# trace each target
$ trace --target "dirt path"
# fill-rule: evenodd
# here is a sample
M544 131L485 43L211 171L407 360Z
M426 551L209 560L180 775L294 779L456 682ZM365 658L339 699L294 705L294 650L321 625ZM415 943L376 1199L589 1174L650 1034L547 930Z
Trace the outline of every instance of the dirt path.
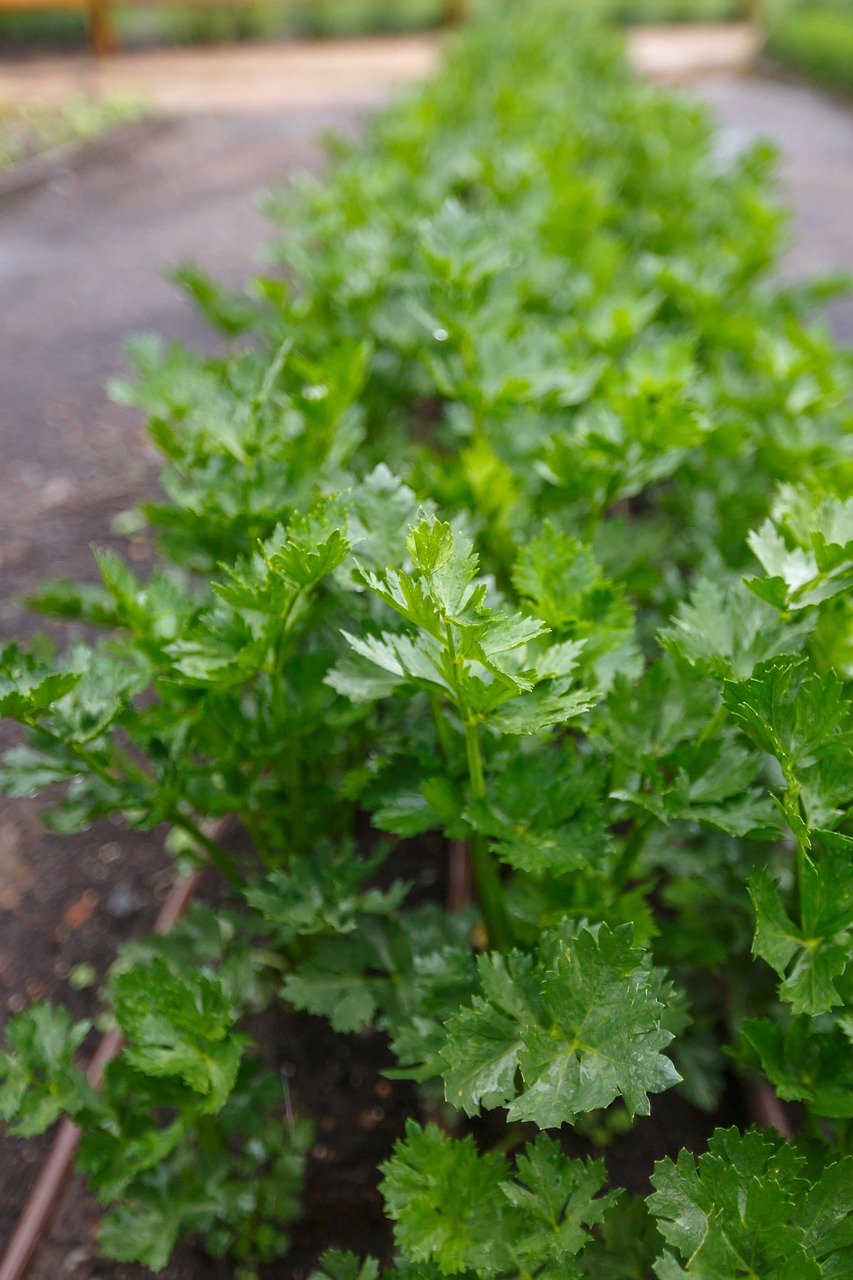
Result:
M346 70L337 49L280 52L251 50L120 59L99 69L86 59L0 68L0 97L23 99L50 81L58 98L95 76L106 89L157 70L160 102L175 114L160 126L142 129L124 149L76 171L58 171L51 182L0 203L0 638L19 634L31 625L14 600L46 575L91 576L90 541L109 542L110 516L153 490L157 469L134 414L111 406L101 390L105 379L121 370L123 335L144 328L199 344L210 340L162 272L190 256L223 280L240 283L267 231L253 201L256 191L320 161L311 139L319 128L355 129L362 112L386 96L391 86L425 73L435 61L435 40L402 42L360 42L359 66ZM33 805L0 801L0 1020L25 1003L44 996L69 999L78 1017L90 1009L90 993L68 990L68 968L84 958L106 966L120 938L148 926L168 877L156 834L143 837L108 827L69 841L43 835ZM741 29L700 49L696 39L646 33L634 43L636 60L650 73L689 82L714 108L736 144L759 133L774 137L782 149L783 195L796 206L795 234L787 269L798 274L853 266L853 112L806 89L735 75L752 48ZM126 1268L96 1268L87 1237L75 1239L75 1208L69 1207L33 1279L131 1275ZM0 1246L6 1239L44 1148L38 1143L0 1145ZM853 302L842 302L832 312L839 335L853 341ZM141 542L130 551L144 561L149 549Z

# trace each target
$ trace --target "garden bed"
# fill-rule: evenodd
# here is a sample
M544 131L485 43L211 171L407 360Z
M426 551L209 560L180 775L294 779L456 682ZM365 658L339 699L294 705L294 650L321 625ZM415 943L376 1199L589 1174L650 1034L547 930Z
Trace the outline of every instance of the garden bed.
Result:
M128 1044L94 1099L74 1058L88 1028L43 1005L12 1020L0 1107L21 1133L38 1131L64 1110L83 1127L81 1159L105 1206L101 1245L116 1258L163 1266L181 1236L234 1255L244 1276L265 1263L371 1280L378 1262L317 1253L322 1244L387 1256L376 1178L403 1275L737 1276L742 1273L841 1277L850 1263L851 977L849 587L852 579L850 362L808 318L822 291L771 285L781 219L768 199L769 156L759 148L722 162L704 113L631 81L608 34L547 3L470 31L440 79L381 120L357 148L342 147L323 185L305 184L277 205L282 270L236 295L188 268L181 283L234 348L212 360L144 338L133 344L139 379L113 393L145 409L164 462L164 498L124 522L157 531L162 569L142 582L116 554L99 556L103 587L48 586L38 604L46 614L108 628L109 640L58 661L7 649L2 707L26 727L29 746L6 757L5 787L17 795L57 786L53 824L70 831L110 814L144 830L167 821L171 856L217 869L221 889L167 938L126 947L103 996ZM792 1108L775 1107L782 1133L749 1127L747 1096L772 1085ZM342 1221L341 1200L363 1204L371 1241ZM378 1173L360 1162L380 1157L408 1109L416 1113ZM325 1017L340 1041L315 1040L304 1015ZM304 1154L308 1218L294 1223ZM236 846L217 835L227 814L245 834Z

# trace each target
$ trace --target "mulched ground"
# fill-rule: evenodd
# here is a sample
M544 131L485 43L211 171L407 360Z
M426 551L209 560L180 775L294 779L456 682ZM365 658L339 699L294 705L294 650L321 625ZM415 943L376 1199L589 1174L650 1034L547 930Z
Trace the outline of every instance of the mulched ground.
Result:
M121 370L121 341L128 330L149 329L203 344L211 340L160 272L184 258L195 257L224 281L240 283L265 232L252 200L256 190L319 161L310 137L321 127L354 128L357 111L302 109L185 120L141 128L124 157L56 176L50 185L0 201L0 349L3 367L0 421L0 638L29 634L36 624L17 601L46 576L92 577L89 543L111 544L110 518L156 488L156 465L134 414L111 406L100 389L107 377ZM43 833L34 803L0 801L0 1021L31 1000L49 997L65 1002L76 1017L93 1012L93 993L70 988L68 972L84 959L102 974L123 938L148 930L172 879L156 833L141 835L107 824L75 838L58 840ZM389 1057L381 1036L335 1037L320 1020L286 1014L270 1032L270 1047L288 1069L295 1106L313 1115L318 1136L309 1161L305 1217L296 1229L291 1257L269 1272L281 1280L304 1280L321 1249L334 1245L387 1254L388 1236L375 1186L375 1166L387 1153L416 1101L411 1088L382 1079ZM853 267L853 113L802 88L715 76L697 84L739 139L761 130L776 136L784 147L786 188L797 204L800 244L791 257L792 270ZM30 1274L32 1279L135 1280L146 1272L97 1260L93 1242L96 1210L75 1183ZM709 1123L671 1093L607 1154L621 1181L642 1192L654 1157L702 1141ZM45 1142L0 1141L0 1247L7 1239L46 1150ZM232 1268L185 1249L164 1273L171 1280L225 1280ZM841 303L833 313L839 336L853 339L853 304ZM141 539L128 549L141 568L148 562L151 548ZM16 731L4 725L0 743L13 742ZM728 1118L737 1118L737 1100L730 1100Z

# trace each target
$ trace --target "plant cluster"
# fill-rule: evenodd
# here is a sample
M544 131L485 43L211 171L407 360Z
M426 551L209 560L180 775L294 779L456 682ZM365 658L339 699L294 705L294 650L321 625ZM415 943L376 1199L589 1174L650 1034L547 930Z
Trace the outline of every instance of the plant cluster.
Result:
M789 3L771 6L765 17L766 35L766 51L772 58L829 90L848 95L853 93L853 9L847 0L818 0L818 3Z
M770 155L760 147L723 161L704 111L634 81L612 36L543 0L469 29L435 81L381 117L356 146L336 145L332 171L274 201L280 266L237 296L188 267L180 279L232 347L213 359L145 337L133 343L139 378L114 392L147 409L166 496L133 516L157 530L162 566L142 582L116 554L99 554L99 586L49 585L36 603L47 613L106 628L105 638L52 659L9 645L3 653L0 711L26 725L26 742L6 754L2 786L20 796L51 788L48 822L66 832L111 814L140 829L169 823L172 852L220 869L223 903L196 907L174 934L128 947L104 995L127 1044L96 1096L74 1057L88 1029L46 1004L15 1016L0 1063L0 1112L16 1133L40 1133L64 1112L83 1127L80 1162L107 1209L101 1243L112 1256L162 1267L178 1237L194 1233L252 1266L283 1251L308 1134L284 1118L279 1078L261 1069L245 1025L250 1012L282 1003L326 1017L342 1033L373 1025L387 1033L401 1074L442 1095L456 1120L444 1129L412 1121L381 1173L401 1277L839 1280L853 1268L853 716L851 363L807 317L822 290L772 283L782 225L769 197ZM615 1129L671 1088L713 1113L731 1072L796 1104L796 1139L758 1128L718 1128L705 1152L659 1163L647 1202L611 1184L601 1163L566 1155L561 1134ZM446 857L471 861L471 901L414 905L394 870L394 844L438 832ZM379 1262L333 1252L321 1264L329 1280L376 1280ZM489 1111L507 1121L497 1145L475 1144L468 1119ZM228 814L246 838L230 848L214 832Z

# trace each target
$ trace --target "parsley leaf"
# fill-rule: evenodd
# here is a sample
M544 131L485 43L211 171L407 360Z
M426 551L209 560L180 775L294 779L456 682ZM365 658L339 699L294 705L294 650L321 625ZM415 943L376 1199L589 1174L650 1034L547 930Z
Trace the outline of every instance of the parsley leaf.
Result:
M600 1194L606 1177L602 1164L566 1158L556 1142L541 1134L519 1157L513 1177L505 1157L497 1153L478 1154L470 1136L456 1141L432 1125L423 1129L411 1120L391 1159L382 1168L384 1179L381 1188L395 1226L395 1240L405 1259L434 1265L443 1276L470 1270L481 1276L525 1277L534 1274L552 1279L581 1276L576 1260L592 1237L589 1229L601 1222L618 1193Z
M509 1106L509 1119L532 1121L542 1128L557 1127L588 1111L607 1106L620 1095L631 1113L649 1114L648 1092L661 1092L679 1081L678 1072L662 1052L674 1037L662 1024L667 988L659 972L650 968L642 951L633 946L631 927L566 926L545 935L533 956L514 952L505 957L493 954L478 958L480 991L471 1003L448 1020L444 1075L447 1099L472 1114L482 1107ZM524 1087L516 1088L517 1071Z

